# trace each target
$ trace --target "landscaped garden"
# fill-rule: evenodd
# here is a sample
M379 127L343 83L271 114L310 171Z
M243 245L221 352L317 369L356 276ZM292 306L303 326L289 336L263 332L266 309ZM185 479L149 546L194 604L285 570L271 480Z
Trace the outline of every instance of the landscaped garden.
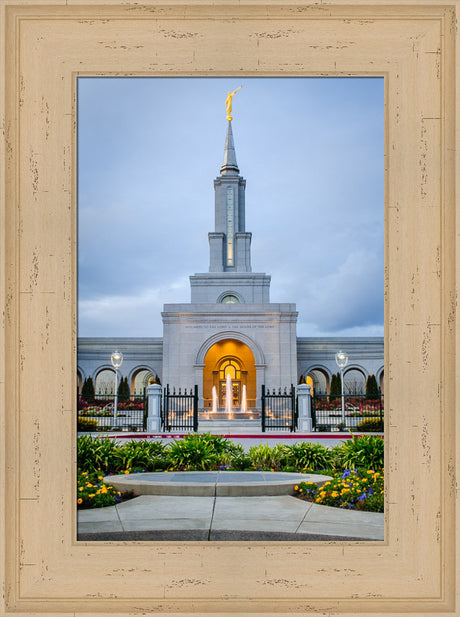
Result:
M212 470L271 471L318 473L331 476L332 480L318 488L316 484L303 482L296 486L297 497L320 504L357 510L383 511L383 482L384 450L382 437L370 435L356 436L332 448L308 442L301 442L290 445L280 444L273 447L264 444L252 446L246 453L242 445L222 437L207 433L189 435L183 438L167 442L146 440L132 440L122 445L109 438L99 438L85 435L78 438L77 508L92 508L113 505L135 496L130 492L121 494L102 480L107 475L162 471L208 471Z

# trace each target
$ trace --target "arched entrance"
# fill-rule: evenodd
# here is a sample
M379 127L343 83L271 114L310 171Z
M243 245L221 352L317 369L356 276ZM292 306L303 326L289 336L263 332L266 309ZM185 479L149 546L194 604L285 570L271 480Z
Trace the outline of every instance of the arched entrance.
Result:
M228 379L229 375L232 383L232 401L234 409L240 409L242 404L244 390L246 394L247 410L256 408L257 386L255 360L251 349L244 343L235 339L223 339L211 346L205 355L203 371L203 401L205 409L210 409L212 405L212 391L215 386L218 399L218 408L224 408Z

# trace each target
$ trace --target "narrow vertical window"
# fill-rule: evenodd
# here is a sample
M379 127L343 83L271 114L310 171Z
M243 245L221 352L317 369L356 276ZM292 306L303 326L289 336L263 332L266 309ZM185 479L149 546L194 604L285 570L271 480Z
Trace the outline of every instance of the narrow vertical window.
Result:
M234 223L234 207L233 188L228 186L227 191L227 234L227 266L233 266L233 245Z

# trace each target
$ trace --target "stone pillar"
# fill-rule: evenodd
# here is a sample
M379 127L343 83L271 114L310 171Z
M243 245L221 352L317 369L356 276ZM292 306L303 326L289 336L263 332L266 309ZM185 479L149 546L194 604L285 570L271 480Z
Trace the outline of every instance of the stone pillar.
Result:
M203 412L204 408L204 404L203 381L203 376L204 364L194 364L194 371L195 375L194 380L194 384L198 384L198 390L199 394L198 401L198 410Z
M298 404L298 431L305 432L312 432L311 402L311 386L307 384L300 384L297 386Z
M161 432L161 417L160 413L161 409L161 403L162 387L158 384L152 384L147 387L148 405L147 430L149 432Z
M256 374L256 407L257 411L261 411L262 406L261 397L261 388L262 384L265 384L265 372L266 364L255 364Z

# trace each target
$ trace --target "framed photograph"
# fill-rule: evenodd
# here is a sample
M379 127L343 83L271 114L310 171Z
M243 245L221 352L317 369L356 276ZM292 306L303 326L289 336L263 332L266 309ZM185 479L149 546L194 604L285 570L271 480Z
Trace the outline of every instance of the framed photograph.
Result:
M351 6L339 0L318 4L274 2L148 2L144 4L115 2L41 4L3 0L2 10L2 132L1 152L6 181L1 193L3 237L1 266L4 303L0 384L2 388L2 538L5 549L2 614L54 614L259 615L457 614L455 543L456 354L458 345L456 317L456 133L456 22L458 1L437 7L428 2L369 5L360 1ZM77 227L76 106L77 78L90 76L285 77L307 76L382 77L385 85L385 283L386 494L384 542L82 542L76 540L76 467Z

